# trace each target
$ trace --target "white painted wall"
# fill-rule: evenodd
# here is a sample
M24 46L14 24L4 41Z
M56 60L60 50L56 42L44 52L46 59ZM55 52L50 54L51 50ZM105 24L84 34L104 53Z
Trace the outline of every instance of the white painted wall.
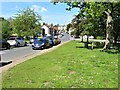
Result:
M45 25L43 25L42 28L45 29L45 34L50 34L50 29Z

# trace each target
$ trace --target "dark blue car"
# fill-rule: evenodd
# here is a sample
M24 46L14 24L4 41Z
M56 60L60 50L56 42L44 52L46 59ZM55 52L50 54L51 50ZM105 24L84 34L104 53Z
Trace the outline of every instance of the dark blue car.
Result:
M42 49L51 47L50 46L50 44L48 40L44 38L37 38L37 40L36 38L32 44L32 48L33 50L38 49Z
M43 38L47 39L49 42L51 47L54 46L54 41L52 40L54 40L53 36L47 36Z

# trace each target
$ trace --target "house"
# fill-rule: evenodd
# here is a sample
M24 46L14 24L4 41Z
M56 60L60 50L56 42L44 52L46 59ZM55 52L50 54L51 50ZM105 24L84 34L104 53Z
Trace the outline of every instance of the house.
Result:
M50 30L48 25L44 23L42 24L44 25L40 28L42 28L41 33L43 37L46 35L50 34Z
M53 26L52 24L50 25L43 23L43 26L40 28L42 28L41 33L43 37L46 35L54 35L52 36L57 35L59 34L62 29L63 31L63 27L62 27L55 25Z
M59 33L59 31L58 26L54 25L56 26L52 26L48 27L50 28L50 33L51 35L55 35Z

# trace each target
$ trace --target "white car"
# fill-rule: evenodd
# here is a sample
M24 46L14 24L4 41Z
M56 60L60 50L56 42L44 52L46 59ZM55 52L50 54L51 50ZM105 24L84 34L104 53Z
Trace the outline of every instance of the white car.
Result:
M22 46L26 46L27 44L27 42L23 39L25 38L19 37L10 37L7 41L10 45L11 46L18 46L16 47Z
M64 33L62 31L61 35L64 36Z
M30 44L32 44L33 43L35 39L38 39L36 38L31 38L30 40Z

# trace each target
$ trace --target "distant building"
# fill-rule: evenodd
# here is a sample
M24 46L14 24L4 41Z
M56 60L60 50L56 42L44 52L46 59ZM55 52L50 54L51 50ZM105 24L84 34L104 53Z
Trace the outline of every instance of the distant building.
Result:
M58 34L59 30L58 31L58 26L53 26L51 27L52 31L53 36L54 35Z
M55 35L59 33L58 26L54 26L53 30L54 28L54 35Z
M42 28L41 33L43 37L46 35L50 34L50 30L47 24L43 23L43 24Z
M46 35L57 35L65 29L65 26L63 25L59 26L61 25L57 26L59 25L54 25L53 27L53 24L48 24L50 25L43 23L43 27L42 25L41 30L42 28L41 33L43 37Z

